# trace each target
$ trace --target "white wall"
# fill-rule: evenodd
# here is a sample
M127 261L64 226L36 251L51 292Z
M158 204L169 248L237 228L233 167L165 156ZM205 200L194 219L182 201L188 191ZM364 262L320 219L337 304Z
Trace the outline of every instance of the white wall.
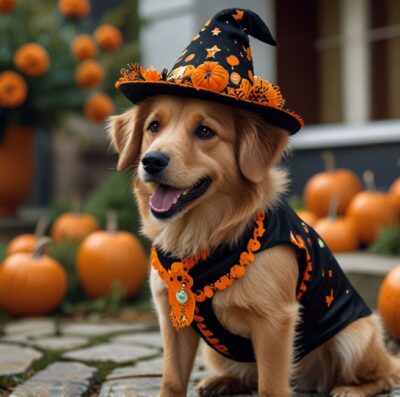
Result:
M141 48L142 64L146 67L152 66L160 70L164 68L171 68L184 48L188 45L192 38L199 30L207 19L212 17L215 13L225 8L247 8L259 14L269 27L274 36L275 30L275 13L274 8L275 0L241 0L235 1L225 0L141 0L139 7L140 16L144 19L145 23L141 31L140 44ZM276 49L255 39L250 38L256 74L272 82L276 82Z

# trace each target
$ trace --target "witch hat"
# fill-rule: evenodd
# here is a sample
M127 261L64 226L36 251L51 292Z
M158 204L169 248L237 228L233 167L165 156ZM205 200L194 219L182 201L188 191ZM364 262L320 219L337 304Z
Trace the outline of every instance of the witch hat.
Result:
M121 76L116 83L116 88L122 91L127 98L136 104L151 96L165 94L184 96L210 100L256 112L275 125L283 128L293 134L303 127L302 118L295 113L284 108L285 101L278 87L254 75L251 48L250 50L248 34L270 45L277 45L266 25L259 16L250 10L240 9L226 9L217 13L213 18L208 20L181 55L169 73L165 68L161 73L153 69L146 69L137 64L130 64L125 68L121 70Z

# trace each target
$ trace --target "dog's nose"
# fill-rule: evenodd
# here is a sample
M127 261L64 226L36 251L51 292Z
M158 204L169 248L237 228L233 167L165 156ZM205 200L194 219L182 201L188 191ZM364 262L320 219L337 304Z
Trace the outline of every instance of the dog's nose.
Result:
M160 172L164 169L165 169L168 164L170 160L169 156L161 152L155 151L151 152L149 152L144 155L141 161L146 172L147 172L152 175L154 175Z

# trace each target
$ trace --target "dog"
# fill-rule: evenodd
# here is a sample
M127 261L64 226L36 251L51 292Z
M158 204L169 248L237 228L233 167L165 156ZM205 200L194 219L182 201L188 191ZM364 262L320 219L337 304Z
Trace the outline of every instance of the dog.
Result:
M162 251L184 258L195 256L200 252L212 252L220 246L233 246L262 209L276 209L287 189L289 179L286 171L276 165L287 150L289 135L286 130L271 124L254 112L202 99L185 98L174 95L155 95L110 121L111 142L119 155L118 170L131 169L135 175L133 184L142 222L142 232ZM326 391L335 397L365 397L389 390L394 385L400 383L400 360L388 354L384 346L381 322L376 314L367 315L351 323L327 341L296 362L297 325L302 322L301 305L295 297L299 276L298 257L290 244L281 244L256 254L253 263L247 267L245 275L228 288L215 293L211 304L219 321L231 333L251 339L256 357L256 363L235 362L205 345L203 353L206 365L215 375L201 381L197 388L200 396L216 396L242 393L257 389L259 397L289 397L293 389ZM164 347L164 367L160 397L182 397L186 395L189 378L200 338L191 326L176 331L170 323L170 304L167 285L153 267L150 277L151 289L159 319ZM206 188L199 189L205 182Z

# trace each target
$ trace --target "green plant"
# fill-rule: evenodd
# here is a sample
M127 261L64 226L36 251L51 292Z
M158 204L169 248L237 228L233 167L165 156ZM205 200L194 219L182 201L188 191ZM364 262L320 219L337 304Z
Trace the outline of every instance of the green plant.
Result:
M6 256L6 253L8 242L6 239L0 239L0 264L2 263Z
M149 241L139 234L140 220L137 207L132 193L131 176L125 173L117 172L112 172L94 192L88 197L83 206L84 212L91 214L97 218L103 229L106 227L106 212L113 209L117 214L119 229L131 232L138 236L148 253L150 246Z
M398 225L381 230L376 241L374 243L370 248L372 252L385 255L400 255L400 224Z

